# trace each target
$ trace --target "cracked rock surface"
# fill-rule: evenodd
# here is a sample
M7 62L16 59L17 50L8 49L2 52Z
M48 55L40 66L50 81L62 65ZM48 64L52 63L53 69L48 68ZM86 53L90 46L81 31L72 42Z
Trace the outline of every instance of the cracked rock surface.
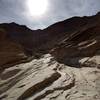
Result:
M35 59L30 62L22 64L17 65L12 67L13 68L8 68L2 72L1 71L0 78L0 99L3 100L91 100L100 100L100 70L97 69L99 68L88 68L90 67L75 68L56 62L50 54L46 54L41 58L37 60L38 59Z

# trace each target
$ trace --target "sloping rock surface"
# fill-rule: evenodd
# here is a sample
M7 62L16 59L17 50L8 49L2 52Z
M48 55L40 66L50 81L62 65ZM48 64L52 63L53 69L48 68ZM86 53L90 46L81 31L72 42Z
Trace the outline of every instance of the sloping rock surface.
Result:
M9 67L9 64L11 66L12 65L18 63L16 62L21 62L21 60L23 60L27 58L27 57L24 52L24 50L21 46L21 45L14 42L8 37L6 31L2 29L0 29L0 70L4 70L5 67Z
M8 68L0 74L0 99L3 100L91 100L99 100L100 98L100 70L99 70L96 68L86 67L80 68L76 68L72 67L62 64L60 64L54 60L54 59L50 54L46 54L41 58L37 60L38 59L35 59L30 62L22 64L17 65L10 68Z

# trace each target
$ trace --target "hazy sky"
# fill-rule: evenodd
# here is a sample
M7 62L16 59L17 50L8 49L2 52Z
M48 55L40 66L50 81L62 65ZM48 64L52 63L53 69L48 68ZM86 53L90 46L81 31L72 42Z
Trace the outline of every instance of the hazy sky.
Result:
M40 17L40 16L38 17L30 16L30 14L31 13L27 12L27 6L26 4L27 0L0 0L0 23L17 22L15 23L27 25L29 27L33 29L37 29L41 28L41 29L46 27L56 22L67 19L68 18L74 16L88 16L96 14L99 10L100 12L100 0L47 0L48 2L48 7L46 13Z

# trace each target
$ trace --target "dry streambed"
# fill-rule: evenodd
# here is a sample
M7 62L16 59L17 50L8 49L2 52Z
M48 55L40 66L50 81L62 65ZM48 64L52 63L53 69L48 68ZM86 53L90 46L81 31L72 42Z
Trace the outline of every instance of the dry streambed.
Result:
M37 60L35 59L32 61L31 62L18 65L14 66L3 71L0 75L0 99L3 100L91 100L100 100L100 96L99 98L100 92L100 70L96 68L84 68L86 67L80 68L76 68L68 66L66 66L55 61L51 56L52 55L47 54L42 58Z

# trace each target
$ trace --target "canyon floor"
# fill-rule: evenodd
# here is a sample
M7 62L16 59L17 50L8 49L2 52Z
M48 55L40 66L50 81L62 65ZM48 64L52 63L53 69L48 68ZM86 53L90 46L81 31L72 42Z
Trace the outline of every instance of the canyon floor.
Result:
M95 15L91 16L77 17L73 17L69 19L56 23L42 30L41 29L37 30L32 30L23 25L19 25L13 22L14 23L6 23L0 24L0 100L100 100L100 12Z
M74 66L69 66L62 64L58 63L50 54L47 54L45 55L39 59L35 59L27 63L19 64L10 68L8 68L0 73L0 100L100 100L100 71L99 69L95 67L95 68L86 67L82 66L81 68L78 68Z

